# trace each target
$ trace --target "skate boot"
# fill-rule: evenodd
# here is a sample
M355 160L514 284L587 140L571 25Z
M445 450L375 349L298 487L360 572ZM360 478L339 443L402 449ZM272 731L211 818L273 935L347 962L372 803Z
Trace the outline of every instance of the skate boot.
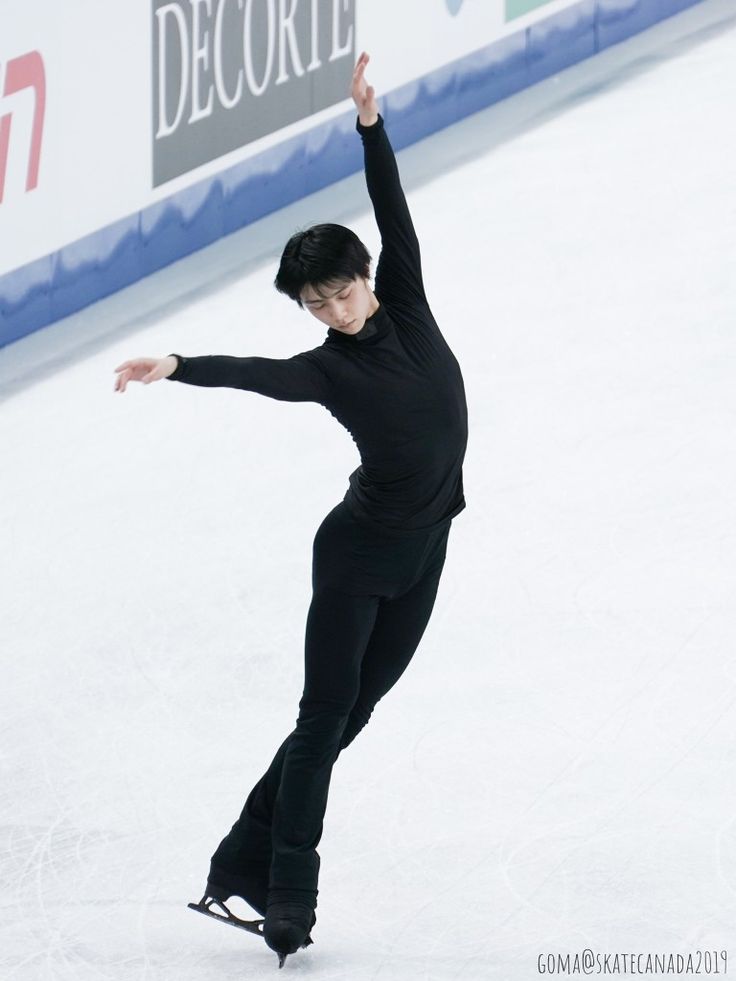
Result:
M244 920L234 914L224 903L232 896L237 896L243 899L263 917L266 913L267 886L269 871L269 863L253 863L246 872L237 874L231 873L211 863L210 871L204 895L198 903L188 903L189 908L231 925L262 936L264 920Z
M249 864L246 870L238 873L232 873L211 862L210 871L207 882L207 894L219 900L226 900L233 896L238 896L246 901L261 917L266 915L269 870L270 862Z
M310 932L316 921L316 914L312 908L297 902L276 902L268 905L263 926L263 936L268 946L277 953L279 960L279 968L282 968L287 956L313 943Z

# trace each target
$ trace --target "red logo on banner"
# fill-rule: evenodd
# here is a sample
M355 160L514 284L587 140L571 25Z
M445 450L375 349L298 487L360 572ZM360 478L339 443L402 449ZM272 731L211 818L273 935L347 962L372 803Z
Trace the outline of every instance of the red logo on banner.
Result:
M2 92L3 97L11 96L25 89L33 89L35 104L31 140L28 155L26 178L26 192L37 187L44 119L46 90L44 64L40 52L32 51L8 61L6 66L4 86ZM0 204L3 199L7 160L10 143L12 112L0 116ZM3 105L0 100L0 113Z

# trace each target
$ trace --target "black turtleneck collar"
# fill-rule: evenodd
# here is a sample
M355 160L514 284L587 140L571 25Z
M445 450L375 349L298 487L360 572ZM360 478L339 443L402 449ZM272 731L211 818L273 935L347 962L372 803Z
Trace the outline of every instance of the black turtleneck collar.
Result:
M333 328L328 328L328 338L341 342L352 343L363 342L376 340L383 336L391 329L392 323L382 304L381 304L373 315L366 320L362 328L354 334L348 334Z

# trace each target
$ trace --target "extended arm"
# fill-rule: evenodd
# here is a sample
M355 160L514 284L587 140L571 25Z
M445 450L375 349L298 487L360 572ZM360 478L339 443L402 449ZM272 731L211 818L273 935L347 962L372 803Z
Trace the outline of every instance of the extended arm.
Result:
M195 385L210 387L228 387L252 391L274 399L294 402L311 401L325 404L329 397L329 380L312 352L304 352L287 359L273 359L261 357L239 357L220 355L189 357L174 355L178 362L177 368L167 379Z
M353 78L352 95L359 112L356 128L363 142L366 183L381 237L382 248L376 272L376 291L380 298L396 302L426 302L421 265L420 248L401 183L397 162L384 126L384 120L377 110L374 91L365 81L364 73L369 57L363 52L358 61Z
M365 128L358 120L356 127L363 141L366 180L381 238L382 247L376 272L376 292L381 298L398 300L426 300L422 274L420 248L401 183L395 156L384 127L383 118L379 115L378 120L371 128Z

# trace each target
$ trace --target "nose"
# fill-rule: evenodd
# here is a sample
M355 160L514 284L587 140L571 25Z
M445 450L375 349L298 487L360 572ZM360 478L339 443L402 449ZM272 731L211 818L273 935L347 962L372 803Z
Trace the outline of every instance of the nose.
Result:
M336 323L340 326L346 326L352 319L348 310L344 308L339 308L336 310L335 317Z

